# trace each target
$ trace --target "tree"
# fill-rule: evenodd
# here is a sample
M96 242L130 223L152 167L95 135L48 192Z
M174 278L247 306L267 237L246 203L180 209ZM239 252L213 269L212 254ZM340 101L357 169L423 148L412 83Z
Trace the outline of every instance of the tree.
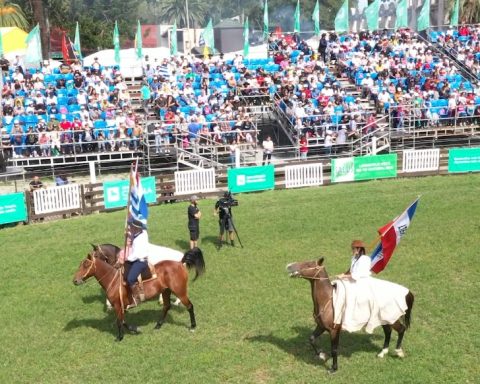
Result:
M28 31L29 27L29 23L22 9L19 5L3 0L0 0L0 27L17 27L22 29Z
M158 13L162 22L171 23L176 20L178 24L179 28L185 28L187 25L187 17L186 0L163 0L158 7ZM206 3L200 0L188 0L188 18L190 27L198 25L203 27L206 23L207 7Z
M459 17L462 23L469 24L478 23L480 20L480 4L479 0L464 0L462 3Z
M49 37L50 35L48 26L46 21L44 4L42 0L31 0L31 5L33 13L34 24L39 24L42 49L42 56L44 59L49 57Z

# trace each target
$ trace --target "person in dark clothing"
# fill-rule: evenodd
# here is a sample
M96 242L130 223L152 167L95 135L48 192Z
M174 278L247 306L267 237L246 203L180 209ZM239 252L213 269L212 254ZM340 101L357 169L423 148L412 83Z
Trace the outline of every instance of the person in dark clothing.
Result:
M199 221L201 217L201 212L197 205L198 197L195 195L191 197L190 202L191 202L188 208L188 227L190 234L190 249L197 247L198 240L199 236Z
M328 45L328 42L326 38L326 34L324 33L323 33L320 40L318 50L319 54L320 54L323 61L324 62L326 62L326 53Z

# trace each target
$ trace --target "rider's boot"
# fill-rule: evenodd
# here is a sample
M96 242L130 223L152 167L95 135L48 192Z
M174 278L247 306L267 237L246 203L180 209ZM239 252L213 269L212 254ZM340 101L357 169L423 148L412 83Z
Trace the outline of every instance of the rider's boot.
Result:
M127 310L131 308L133 308L139 305L142 300L141 301L141 296L139 284L137 283L131 285L130 288L132 298L132 302L128 305L127 306Z

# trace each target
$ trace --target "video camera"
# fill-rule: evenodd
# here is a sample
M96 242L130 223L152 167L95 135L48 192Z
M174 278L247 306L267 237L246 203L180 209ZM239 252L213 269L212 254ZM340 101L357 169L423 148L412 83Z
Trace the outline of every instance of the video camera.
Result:
M230 191L226 192L225 191L224 197L219 200L219 204L220 208L224 209L228 209L234 206L238 206L239 203L238 200L234 199Z

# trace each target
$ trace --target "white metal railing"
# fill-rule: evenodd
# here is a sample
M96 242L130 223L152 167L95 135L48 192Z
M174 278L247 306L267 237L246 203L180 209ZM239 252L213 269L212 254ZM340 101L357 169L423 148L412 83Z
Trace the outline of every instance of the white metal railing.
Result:
M323 165L320 163L313 164L305 164L289 166L285 166L285 188L293 188L309 186L315 186L323 184Z
M74 209L81 209L80 188L79 184L67 184L69 185L51 187L44 189L35 190L33 193L34 205L34 210L35 214L42 214L63 211Z
M405 150L403 153L403 172L413 172L430 171L434 171L439 169L440 157L440 148L435 149L413 150Z
M208 169L200 170L196 170L178 171L174 173L175 185L175 194L178 195L206 192L211 192L216 190L215 173L215 168L210 168Z

